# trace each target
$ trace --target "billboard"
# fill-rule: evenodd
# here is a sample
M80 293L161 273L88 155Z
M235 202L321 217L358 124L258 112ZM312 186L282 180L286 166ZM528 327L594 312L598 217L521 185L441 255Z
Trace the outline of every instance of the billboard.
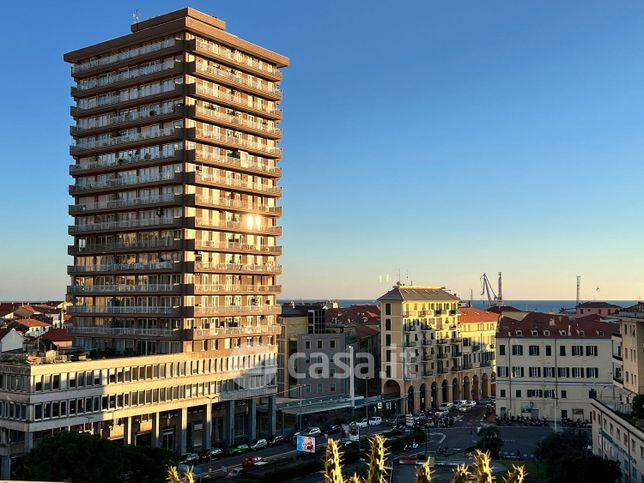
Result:
M296 442L296 449L298 452L302 452L315 453L315 446L316 442L315 437L298 435Z

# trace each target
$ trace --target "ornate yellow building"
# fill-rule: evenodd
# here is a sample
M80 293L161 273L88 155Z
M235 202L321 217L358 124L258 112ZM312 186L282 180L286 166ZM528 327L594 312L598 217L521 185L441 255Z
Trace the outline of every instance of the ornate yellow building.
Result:
M478 399L494 394L495 373L494 358L494 344L498 314L462 306L459 298L440 287L408 286L399 284L378 299L381 309L381 369L382 393L385 400L385 409L413 413L457 399Z

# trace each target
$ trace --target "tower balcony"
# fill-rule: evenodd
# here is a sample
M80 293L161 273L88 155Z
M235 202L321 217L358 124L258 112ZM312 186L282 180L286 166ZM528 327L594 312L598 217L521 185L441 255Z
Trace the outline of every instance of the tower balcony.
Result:
M241 72L230 72L230 69L214 66L210 66L203 62L198 62L194 61L187 64L187 74L194 75L210 80L263 97L270 100L277 101L282 97L281 91L273 84L274 88L268 85L263 85L257 81L241 75Z
M186 204L189 206L197 206L237 211L241 211L245 213L251 213L277 217L282 216L282 207L271 206L254 204L237 199L223 198L224 197L215 198L205 197L201 195L190 194L186 196Z
M212 109L200 104L189 106L187 112L187 116L191 118L196 118L210 122L215 122L219 125L233 129L239 130L277 140L281 139L281 130L276 127L272 127L265 123L251 120L242 116L226 113L223 109L219 110Z
M282 270L281 265L275 264L241 264L231 263L201 262L197 261L195 262L187 262L187 271L192 272L219 273L259 274L269 274L276 275L281 274Z
M187 173L187 184L198 184L227 189L233 188L236 190L256 194L273 196L277 197L281 196L282 192L281 188L277 186L271 186L258 182L253 182L247 179L238 179L217 175L212 175L206 174L201 171Z
M282 111L277 108L258 108L249 106L242 98L239 94L226 92L227 88L218 89L208 85L192 83L186 85L186 95L222 105L227 107L245 112L262 117L274 120L280 120L282 116Z
M72 285L67 287L67 294L74 294L89 295L96 294L120 294L143 293L153 293L176 294L180 294L182 286L179 284L112 284L108 285Z
M264 144L241 137L241 135L234 134L230 135L215 131L210 132L200 129L196 129L196 136L195 138L198 142L214 144L233 149L242 149L249 152L273 158L280 158L282 153L280 148Z
M146 263L116 264L80 265L74 265L68 266L68 274L117 273L156 273L179 272L183 270L183 262L171 261L165 261Z
M242 253L268 255L280 256L282 253L282 246L251 245L242 243L221 241L205 240L193 239L195 240L187 240L187 250L227 252L236 253Z
M119 210L146 209L153 207L157 208L167 206L182 206L184 197L181 195L177 195L170 193L157 196L139 198L111 200L98 202L70 205L69 212L72 215L77 215L106 212L111 212Z

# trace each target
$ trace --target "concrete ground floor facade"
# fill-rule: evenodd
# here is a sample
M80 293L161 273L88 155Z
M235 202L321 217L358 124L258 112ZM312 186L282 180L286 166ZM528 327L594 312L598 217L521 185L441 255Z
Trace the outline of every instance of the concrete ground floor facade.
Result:
M471 399L476 401L496 395L496 378L492 367L470 370L466 370L410 380L384 379L382 386L382 395L385 402L384 409L389 412L395 412L404 414L411 413L416 413L432 408L436 408L444 403L462 399Z

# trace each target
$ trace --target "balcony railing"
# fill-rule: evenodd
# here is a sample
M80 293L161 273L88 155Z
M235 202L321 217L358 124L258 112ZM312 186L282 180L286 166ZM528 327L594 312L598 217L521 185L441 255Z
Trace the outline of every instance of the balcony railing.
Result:
M169 152L159 152L158 155L154 155L147 153L144 155L135 155L124 157L116 157L116 159L108 160L99 160L88 162L79 162L79 164L74 164L70 166L70 172L73 174L84 171L99 168L120 167L143 162L161 160L178 157L183 151L179 150L173 150Z
M203 116L237 125L243 126L254 130L261 131L274 136L279 136L281 133L280 129L261 122L256 122L238 115L232 115L222 111L209 108L197 103L196 108L196 114Z
M216 198L211 198L200 195L196 195L196 201L200 204L218 207L237 209L242 210L262 212L271 215L281 215L281 207L272 207L244 202L238 199Z
M221 242L206 240L196 240L195 245L197 249L204 249L238 251L253 251L251 252L279 255L281 252L281 246L269 246L253 245L230 242Z
M268 334L281 334L281 326L277 325L273 325L261 324L263 325L235 327L214 327L208 328L192 329L193 336L206 336L233 335Z
M120 72L112 72L100 76L83 79L78 82L77 90L81 92L99 87L106 87L119 82L132 79L136 79L140 77L172 69L175 67L174 61L172 64L166 64L161 60L153 63L148 63L142 66L134 66Z
M144 314L154 314L171 315L179 313L180 309L176 307L156 306L84 306L80 305L70 307L66 310L71 314L89 314L98 313L121 314L127 313Z
M149 132L140 132L135 134L122 136L111 137L104 139L93 139L71 146L71 154L79 154L85 151L101 148L105 148L145 140L161 138L173 136L181 131L172 127L166 128L152 130ZM82 140L88 138L79 138Z
M195 271L211 271L224 272L233 271L255 273L279 273L282 269L281 265L275 264L240 264L224 263L202 262L197 261L195 264Z
M243 305L239 306L229 306L207 307L194 307L194 315L229 315L251 313L267 313L271 314L280 312L282 308L278 305Z
M144 94L137 94L131 97L127 97L112 93L109 93L103 96L100 96L100 102L91 103L85 102L81 102L85 99L80 99L77 106L73 107L72 110L73 115L81 115L87 111L121 103L136 101L150 97L171 92L178 91L183 84L177 79L175 79L174 83L157 83L153 89L147 89Z
M143 205L168 203L174 201L175 195L171 193L159 196L129 199L112 200L90 203L83 203L70 206L72 213L79 213L85 211L107 209L114 209L126 207L131 207Z
M279 97L279 92L271 81L264 84L254 79L247 77L243 77L239 71L232 72L221 67L208 65L203 62L195 62L196 71L205 73L231 81L239 85L249 87L265 93L273 97Z
M237 56L229 49L218 44L197 38L196 41L196 47L217 55L222 56L241 65L246 65L253 68L264 71L273 75L278 75L279 72L274 65L257 60L244 54L238 54Z
M177 329L151 328L139 328L117 327L98 327L76 326L69 324L65 326L70 333L79 334L104 335L110 335L115 336L119 335L140 336L155 336L168 337L177 336L184 331Z
M277 196L281 196L281 188L275 186L271 186L261 183L248 180L243 180L232 178L228 178L224 176L203 174L202 172L196 172L196 180L199 182L223 185L227 187L231 187L250 190Z
M133 242L120 242L104 243L88 244L83 247L72 247L71 250L80 252L87 251L99 251L122 250L130 250L154 248L168 248L175 249L180 247L182 240L167 238L157 238L155 239L147 239L137 240Z
M180 262L168 261L163 262L143 263L121 264L86 265L78 265L68 266L68 273L74 273L101 272L120 271L143 270L160 270L173 269Z
M241 137L241 135L231 135L219 133L215 131L208 131L197 128L196 133L197 137L212 142L218 142L246 149L250 149L270 154L278 154L282 151L278 148L267 144L263 144L256 141L252 141L246 138Z
M78 136L83 135L84 132L100 129L107 130L112 126L116 126L137 121L142 122L154 122L161 116L177 113L177 117L182 111L184 105L171 101L167 101L162 103L148 104L140 107L136 110L129 110L116 115L111 115L106 120L104 115L96 117L85 118L75 126L71 126L71 134ZM95 121L90 125L89 120ZM98 119L102 120L99 125Z
M181 219L179 218L169 217L165 218L161 217L155 217L146 219L124 220L116 221L69 226L69 233L72 234L85 233L95 231L113 230L131 228L141 228L149 226L166 225L171 225Z
M99 181L83 182L70 186L70 193L75 193L97 189L134 185L141 185L155 183L163 181L176 179L179 173L169 172L165 172L155 176L121 176Z
M249 170L253 170L273 176L281 176L282 170L280 168L267 163L266 161L262 162L257 161L256 157L250 156L243 160L240 158L236 158L229 156L219 156L211 154L201 150L197 150L196 155L197 160L199 161L221 165L225 167L231 166L232 167Z
M141 56L150 53L174 46L176 41L174 38L169 38L160 41L129 49L116 53L105 55L88 61L77 63L72 66L72 73L78 73L83 72L98 67L108 65L121 61Z
M138 284L134 285L118 284L112 285L77 285L67 286L67 293L111 293L115 292L119 293L142 292L169 292L176 291L180 285L174 284Z
M238 221L206 219L202 218L197 218L196 221L197 226L208 228L221 228L233 230L255 232L276 235L280 235L282 231L280 226L254 226L256 225L249 226L246 224Z
M277 293L281 292L281 285L219 285L195 284L195 292L210 293L239 293L243 292L256 293Z
M232 94L222 89L216 88L200 83L195 84L195 91L197 94L219 99L225 102L233 104L237 106L242 110L251 110L264 115L280 118L281 112L279 109L265 105L262 107L248 106L248 104L242 100L242 98L238 93Z

